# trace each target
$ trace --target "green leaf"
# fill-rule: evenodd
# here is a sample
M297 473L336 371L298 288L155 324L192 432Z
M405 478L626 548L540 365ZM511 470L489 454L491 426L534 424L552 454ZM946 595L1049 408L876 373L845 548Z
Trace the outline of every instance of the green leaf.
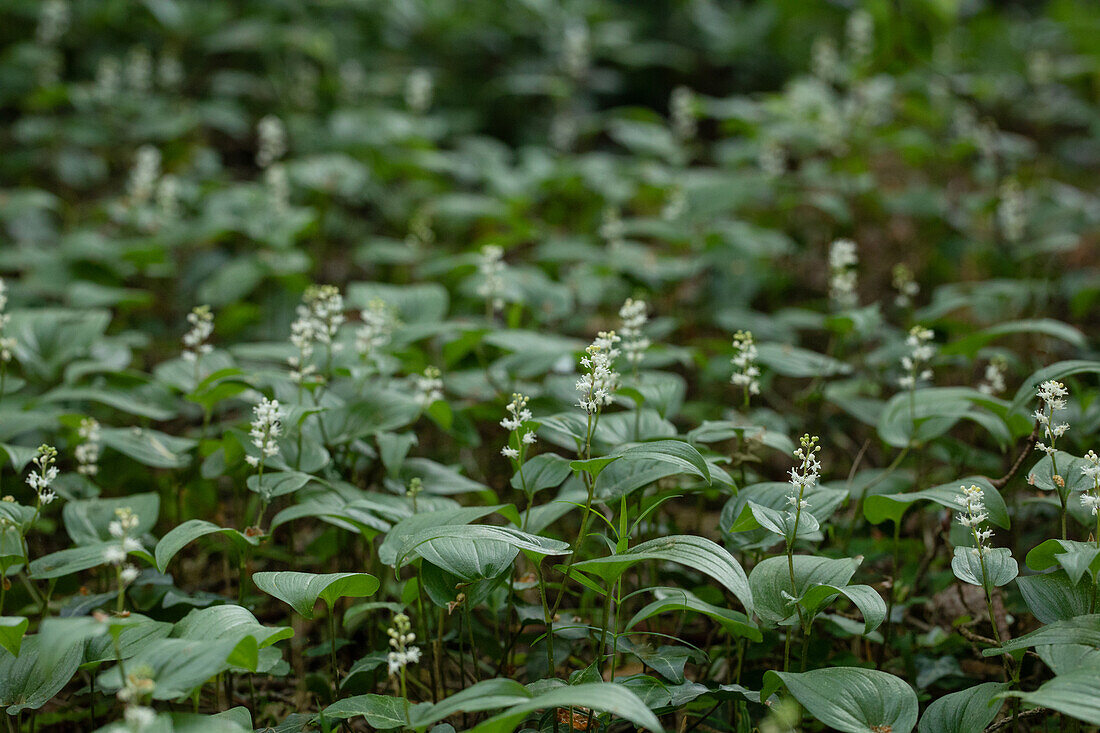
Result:
M368 725L377 730L387 730L407 726L406 705L410 717L424 708L431 707L430 703L409 704L405 699L390 695L364 694L340 700L325 708L319 717L330 720L345 720L361 716L365 718Z
M1057 676L1043 684L1034 692L1008 691L1001 694L1007 697L1016 697L1028 704L1051 709L1075 719L1083 721L1091 725L1100 725L1100 670L1094 667L1087 667Z
M252 636L246 635L236 641L232 638L209 640L174 638L159 639L150 644L125 663L128 670L147 666L156 685L151 696L157 700L173 700L186 697L212 677L233 667L256 671L258 663L258 644ZM99 675L97 686L112 693L122 686L120 670L117 665Z
M482 507L464 507L453 509L417 513L398 522L388 533L378 549L378 557L383 564L392 566L396 564L399 556L407 554L407 545L410 538L430 528L465 525L502 509L505 505Z
M975 404L989 404L992 398L974 389L961 387L921 388L911 394L907 391L897 394L887 402L879 418L877 429L881 438L890 445L900 448L912 442L924 443L946 432L963 418L974 419L990 430L999 441L1007 442L1011 436L1003 421L989 413L977 411ZM994 418L993 424L977 415Z
M989 548L981 555L974 547L956 547L951 565L955 576L964 582L989 589L1005 585L1013 580L1019 573L1018 565L1008 548Z
M247 486L250 491L257 493L269 500L277 497L296 492L307 484L313 477L309 474L297 471L278 471L274 472L265 472L262 478L254 474L249 476L247 480Z
M1017 578L1017 585L1027 606L1039 621L1045 624L1068 619L1088 613L1092 597L1091 584L1074 583L1063 570L1052 573L1037 575L1021 576Z
M14 656L18 656L23 637L28 627L29 623L28 618L22 617L0 616L0 647L6 650Z
M164 535L157 544L154 553L156 565L159 572L164 573L170 562L180 550L188 544L201 537L212 534L219 533L228 537L239 550L249 545L258 545L259 537L251 537L232 528L224 528L207 521L198 519L191 519L174 528Z
M248 609L234 604L224 604L201 609L193 609L172 628L171 636L177 638L201 640L228 639L238 641L245 636L251 636L257 643L258 648L262 649L272 645L279 641L293 637L294 633L292 627L282 626L274 627L262 625Z
M963 337L941 347L941 353L946 356L960 354L973 358L982 347L1003 336L1021 333L1041 334L1062 340L1079 349L1084 349L1087 345L1087 339L1079 330L1063 322L1048 318L1010 321L994 325Z
M512 680L499 678L482 681L460 691L434 705L418 706L414 714L410 715L410 725L413 729L422 730L435 723L459 712L469 713L502 708L523 703L531 699L532 693L522 685Z
M1076 585L1087 571L1094 580L1100 570L1100 552L1094 544L1069 540L1049 539L1034 548L1025 556L1025 564L1032 570L1041 571L1052 567L1059 566L1066 571L1071 581Z
M610 582L616 579L631 566L644 560L663 560L679 563L715 579L739 599L748 613L753 613L753 596L748 579L739 563L727 550L710 540L695 535L673 535L644 542L620 554L582 561L573 565L575 569L598 576Z
M650 588L657 598L636 612L623 628L626 633L639 623L656 615L673 612L694 612L708 616L719 624L730 634L744 637L756 642L762 641L762 635L758 627L745 615L736 611L713 605L702 600L685 590L674 588Z
M777 625L796 617L795 600L804 597L811 588L818 585L837 587L846 587L860 563L855 559L836 559L796 554L792 559L794 570L795 582L792 588L787 556L777 556L764 559L752 569L749 580L756 606L756 614L769 625Z
M844 733L909 733L916 725L918 713L918 699L912 688L898 677L877 670L849 667L832 667L801 673L769 671L765 673L761 700L766 699L782 684L812 716L829 727Z
M523 465L522 476L519 471L511 478L511 484L514 489L522 490L526 484L526 491L533 494L548 488L553 488L558 486L568 478L571 472L571 462L555 453L542 453L526 461Z
M709 466L698 450L688 443L680 440L658 440L650 442L637 444L616 450L612 455L618 455L628 461L643 459L665 462L673 465L681 469L685 472L699 476L709 484L711 480Z
M105 563L105 553L108 547L117 546L118 542L105 542L70 548L53 553L32 561L29 567L32 579L48 579L61 577L95 567Z
M1037 630L1003 643L1000 647L983 650L983 655L988 657L1037 646L1049 645L1078 644L1094 647L1100 647L1100 614L1090 614L1053 622Z
M658 733L663 731L657 718L634 693L619 684L603 682L560 687L538 695L525 702L513 706L507 710L483 722L471 729L471 733L510 733L531 713L538 710L562 707L586 707L598 712L609 712L639 727Z
M85 640L81 638L64 644L63 648L48 660L40 654L41 634L26 637L20 646L18 657L5 649L0 651L0 707L4 707L9 716L13 716L26 709L39 709L56 695L72 678L77 671L83 655Z
M851 372L851 366L829 356L791 345L772 343L762 343L757 346L758 362L762 365L783 376L803 378L818 377L828 377Z
M138 537L152 530L156 523L159 514L160 496L155 493L142 493L113 498L100 498L69 501L62 506L62 517L66 530L72 540L78 545L85 545L113 541L108 526L117 519L116 509L130 508L139 520L137 526L130 532L130 536Z
M256 587L288 604L298 613L308 619L312 619L314 606L318 599L324 600L330 610L338 598L345 597L359 598L372 595L379 587L379 580L368 573L340 573L318 574L290 571L260 572L253 575L252 580Z
M995 682L988 682L946 695L932 702L921 717L919 725L919 733L982 733L997 715L1003 704L995 698L1008 687L1007 683Z
M430 528L405 538L395 565L398 569L410 560L409 555L414 551L435 564L441 561L454 564L465 571L474 565L471 561L475 548L487 541L506 544L519 550L529 551L538 555L566 555L572 552L567 543L557 540L541 537L512 528L482 525L445 526ZM500 557L499 550L486 547L485 554ZM463 552L470 556L462 560ZM445 564L439 566L451 570Z
M956 498L961 494L961 486L976 485L983 489L983 498L991 522L1003 528L1010 528L1010 519L1008 511L1000 492L995 489L987 478L980 476L968 476L958 481L938 485L921 491L897 494L867 496L864 502L864 517L875 525L887 521L899 521L911 504L921 501L930 501L954 511L960 508Z
M623 456L606 456L582 460L574 460L569 463L569 467L575 472L579 473L583 471L589 473L594 480L599 476L603 469Z
M1075 374L1086 373L1100 373L1100 361L1076 360L1068 360L1054 363L1037 371L1025 379L1017 391L1012 404L1013 409L1020 407L1036 397L1036 389L1043 382L1050 380L1060 380Z
M194 440L170 435L146 428L132 427L130 428L102 428L102 440L105 445L147 466L158 468L179 468L191 465L190 451L198 444Z
M866 585L856 585L836 586L823 583L810 587L798 602L815 615L839 595L843 596L859 609L864 618L864 635L871 633L882 623L886 616L887 610L886 604L877 591Z

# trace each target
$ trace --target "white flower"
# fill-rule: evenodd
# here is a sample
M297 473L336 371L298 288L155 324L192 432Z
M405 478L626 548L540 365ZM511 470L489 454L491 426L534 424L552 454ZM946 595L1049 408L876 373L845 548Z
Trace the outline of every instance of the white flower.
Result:
M270 400L265 397L253 408L254 416L249 434L252 445L259 451L259 456L246 455L246 461L253 466L261 466L267 458L278 455L280 451L277 440L281 434L281 425L282 413L280 403L276 400Z
M340 345L334 342L340 326L345 320L343 298L338 288L332 285L310 285L303 294L303 302L297 306L297 319L292 323L290 340L299 353L288 358L292 381L303 383L316 373L316 366L309 363L317 344L323 344L330 352L339 351Z
M1011 243L1016 243L1022 240L1026 232L1027 220L1027 201L1019 183L1016 179L1008 179L999 187L999 201L996 213L998 223L1005 239Z
M689 140L695 136L697 129L695 106L695 96L692 90L685 86L678 86L671 92L669 105L672 130L676 138L682 141Z
M533 431L524 429L524 424L534 418L531 412L526 406L529 399L524 395L519 393L513 393L511 402L506 406L507 415L499 422L501 426L516 436L520 448L516 449L507 444L501 451L501 455L512 460L516 460L521 462L527 446L536 443L536 437Z
M599 332L592 344L586 348L585 355L580 359L580 363L586 370L575 385L580 397L578 406L589 414L593 414L612 402L612 395L618 385L619 374L614 371L614 361L621 352L614 346L622 339L613 331Z
M734 334L732 344L734 355L731 359L734 370L731 376L731 383L736 386L742 387L745 392L745 396L759 394L760 386L758 378L761 372L756 363L758 352L751 331L739 331Z
M128 186L129 199L132 204L139 204L144 203L150 199L155 189L156 182L160 175L161 154L156 148L150 145L143 145L137 150L135 163L131 171Z
M4 330L10 319L10 315L5 312L8 299L6 282L0 277L0 368L12 359L14 350L17 343L15 338L4 336Z
M799 459L800 464L789 471L791 489L787 498L788 504L797 510L793 512L788 510L788 514L793 520L801 510L808 508L809 504L804 498L805 491L817 485L821 467L817 454L820 450L817 437L806 434L800 439L800 447L794 452L794 456Z
M505 457L510 459L517 460L520 454L518 450L507 446L506 446L501 449L501 455Z
M415 398L422 407L427 407L444 397L443 384L440 370L433 366L428 366L421 375L414 375L413 381L416 392Z
M49 488L52 483L58 476L59 472L56 466L57 450L51 446L44 444L38 447L36 456L32 461L35 468L26 480L27 484L36 491L39 503L44 505L50 503L56 498L56 494Z
M1084 457L1086 463L1081 469L1082 474L1094 485L1081 496L1081 503L1095 516L1100 515L1100 457L1093 450L1089 450Z
M643 358L645 350L651 345L651 341L642 335L642 329L648 321L647 305L645 301L628 298L618 312L622 322L620 332L622 339L622 350L627 361L633 365L638 364Z
M132 733L141 733L155 722L157 715L155 710L149 707L137 705L132 705L127 707L124 713L124 720Z
M978 385L978 389L981 393L994 396L1004 392L1006 388L1005 377L1005 371L1007 367L1007 362L1001 357L995 357L985 366L983 381Z
M562 67L568 75L574 79L579 79L584 76L590 65L589 30L583 19L575 18L566 26L563 38L562 53Z
M428 70L420 68L412 71L406 79L405 96L406 104L411 111L418 114L422 114L430 108L432 101L434 84L432 74Z
M988 542L994 533L989 529L981 529L980 525L988 519L988 513L984 504L984 493L982 488L976 485L960 486L961 494L956 497L956 502L960 505L961 511L958 517L959 523L970 530L975 542L977 552L984 553L988 548Z
M496 245L485 245L481 250L478 263L478 272L481 279L477 286L477 294L484 299L492 312L500 311L504 307L505 278L506 265L503 260L503 249Z
M124 562L127 558L127 554L120 545L110 545L104 549L103 556L104 561L110 564L118 565Z
M840 69L840 54L835 41L829 36L818 36L814 41L811 48L811 69L814 75L823 81L828 82L838 81L841 76Z
M275 214L280 216L284 215L289 211L290 199L290 187L288 174L284 165L278 162L270 165L264 172L264 179L271 207Z
M912 271L904 264L900 263L894 266L892 273L892 284L896 292L894 304L900 308L908 308L912 306L914 298L920 293L920 287L914 278Z
M830 245L829 259L830 281L829 279L830 298L835 308L843 310L856 307L858 303L857 296L857 271L858 259L856 245L851 239L837 239Z
M164 175L157 184L156 193L156 200L162 219L167 222L175 221L179 214L179 183L177 177L173 175Z
M194 307L187 317L187 321L190 325L190 329L185 333L182 339L183 346L182 357L185 361L196 362L203 356L210 353L213 348L207 341L213 333L213 313L207 304Z
M1069 428L1069 424L1064 422L1055 422L1056 413L1065 410L1067 405L1066 398L1068 391L1062 383L1054 380L1049 380L1039 385L1036 394L1043 403L1042 407L1033 413L1034 418L1043 430L1043 434L1049 441L1049 445L1043 442L1036 442L1036 449L1051 456L1055 453L1055 445L1057 438L1062 436Z
M356 349L362 359L369 359L380 349L389 343L393 331L397 325L396 315L392 307L381 299L372 299L366 308L360 312L361 325L356 332Z
M932 331L919 325L915 325L910 330L906 339L906 344L909 348L909 353L901 357L901 365L905 373L898 381L899 386L904 389L914 389L919 385L932 379L933 373L927 365L935 355L935 348L931 342L934 336Z
M392 626L386 631L390 639L389 643L392 648L388 655L388 669L391 676L395 675L403 670L407 665L418 663L421 657L419 648L410 645L416 638L415 634L411 632L411 626L408 616L400 612L394 617Z
M869 58L874 48L874 18L866 9L859 9L852 12L848 17L846 25L847 49L853 63L857 65L861 64Z
M64 0L45 0L41 4L39 10L38 24L36 30L36 41L43 46L53 46L64 34L69 27L71 14L68 2Z
M148 49L142 46L136 46L129 53L125 70L125 75L127 83L132 90L141 96L145 94L152 88L153 66L152 57Z
M126 565L120 572L119 578L123 585L127 586L133 583L139 576L140 572L134 565Z
M287 152L287 138L285 126L277 116L267 115L260 120L257 126L258 146L256 156L256 163L261 168L267 168Z

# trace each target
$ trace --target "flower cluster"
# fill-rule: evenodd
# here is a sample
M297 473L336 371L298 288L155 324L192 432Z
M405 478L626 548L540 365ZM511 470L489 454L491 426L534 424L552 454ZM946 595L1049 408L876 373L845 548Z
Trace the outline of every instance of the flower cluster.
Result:
M317 343L322 344L332 351L338 350L339 346L334 340L340 326L345 320L343 298L338 288L332 285L311 285L305 290L302 303L297 306L297 318L291 325L291 342L299 353L288 358L288 363L291 368L291 379L300 384L308 380L316 371L316 366L309 363Z
M803 510L807 509L809 505L804 496L806 489L811 489L817 485L821 467L817 455L820 450L817 436L802 435L799 448L795 450L794 456L801 461L798 466L790 469L789 475L790 491L788 495L788 503L793 509L787 512L793 518Z
M361 325L356 331L355 339L356 349L360 357L364 360L370 359L377 351L388 344L394 329L397 325L397 319L394 309L383 300L375 298L370 301L365 309L360 312Z
M499 245L485 245L481 250L478 263L478 271L480 278L477 288L477 294L485 299L488 309L494 313L501 310L504 305L503 297L505 286L504 274L506 269L506 265L503 259L504 250Z
M636 300L628 298L618 312L622 323L620 331L622 340L622 351L627 362L633 365L640 363L644 355L644 351L651 345L651 341L642 335L642 329L648 321L647 304L644 300Z
M846 30L847 50L854 64L859 65L869 59L874 49L874 18L866 9L859 9L852 12L847 19Z
M605 406L611 404L613 393L618 385L619 374L614 371L614 362L621 351L614 346L622 340L613 330L609 332L599 332L593 343L586 348L584 356L580 359L580 363L586 370L576 384L576 388L580 395L578 406L589 414L596 414Z
M405 94L405 100L409 109L416 114L422 114L430 108L433 95L433 79L431 73L425 69L414 69L406 79Z
M10 314L5 312L8 300L6 282L0 277L0 369L13 358L13 352L16 346L16 341L14 337L5 336L4 333L6 327L10 320Z
M51 503L56 497L50 486L60 473L55 465L58 452L53 446L42 444L37 450L37 455L31 460L35 468L26 479L27 484L36 491L38 503L42 505Z
M213 314L209 305L201 305L194 308L187 316L187 321L191 327L182 338L183 348L181 356L185 361L197 363L201 357L210 353L213 348L207 341L214 331Z
M83 442L75 447L74 453L78 464L77 472L85 476L96 476L99 470L98 463L101 451L101 428L99 422L93 418L89 417L81 420L77 433Z
M903 356L901 360L901 366L905 373L897 382L902 389L914 389L921 383L932 379L932 370L927 366L935 354L935 347L931 344L934 334L931 330L916 324L910 330L906 339L906 344L909 348L909 353Z
M851 239L838 239L831 244L829 255L829 267L830 275L829 284L830 298L835 308L842 310L855 307L858 303L856 290L857 286L857 271L858 259L856 245Z
M1004 238L1011 243L1017 243L1021 241L1026 233L1027 219L1027 202L1019 182L1015 179L1008 179L1001 186L999 190L999 201L996 212L997 220Z
M993 536L993 531L987 528L983 529L979 526L988 519L988 513L984 504L983 489L975 484L970 486L960 486L961 494L955 499L962 509L958 519L959 523L970 530L975 541L975 552L984 553L988 548L988 540Z
M1094 450L1089 450L1084 457L1085 464L1081 469L1082 474L1092 483L1092 487L1084 492L1081 496L1081 503L1095 516L1100 516L1100 457ZM1096 537L1099 542L1100 537Z
M566 73L573 79L579 79L584 76L590 66L590 34L587 24L581 19L574 19L566 25L563 41L562 65Z
M388 669L391 676L403 671L408 664L417 664L420 660L420 651L418 647L410 646L416 639L415 633L411 632L411 624L407 615L400 613L393 617L393 625L387 631L392 649L388 655Z
M281 434L281 424L282 414L279 400L270 400L265 397L254 408L254 416L249 434L252 444L259 452L258 456L246 455L245 459L252 467L259 467L261 472L265 459L279 455L279 448L277 440Z
M1002 357L998 356L993 358L985 367L983 380L978 384L978 389L981 393L994 396L1004 392L1006 388L1005 377L1005 372L1007 368L1007 361Z
M258 147L255 159L257 164L261 168L267 168L287 153L287 137L285 127L280 119L274 115L267 115L260 120L257 126Z
M290 190L289 178L285 166L281 163L274 163L264 171L264 179L271 207L275 214L281 216L286 214L289 210Z
M124 718L127 728L132 733L142 733L151 727L156 721L157 715L155 710L145 704L155 689L155 683L152 678L153 670L144 665L125 676L123 685L116 694L118 700L125 705Z
M511 402L506 406L508 414L505 418L501 420L500 425L515 436L515 443L519 445L518 449L509 444L502 448L501 453L504 457L514 460L521 461L527 446L536 443L536 437L533 430L523 430L524 424L532 419L532 413L527 407L528 398L524 395L519 393L513 393Z
M147 202L153 195L157 180L160 176L161 154L158 149L150 145L143 145L137 151L135 163L131 171L127 187L131 204L141 204Z
M753 335L750 331L739 330L734 334L732 344L734 354L730 361L734 367L734 371L731 377L731 383L742 388L747 402L749 396L759 394L760 390L759 380L760 370L756 363L758 354Z
M1042 407L1032 414L1042 428L1045 438L1049 441L1049 445L1041 441L1036 442L1036 449L1049 455L1055 454L1055 441L1069 429L1069 424L1064 422L1058 423L1054 422L1056 413L1066 409L1066 402L1065 397L1069 394L1063 383L1052 380L1048 380L1040 385L1037 391L1037 395L1043 403Z
M683 86L678 86L671 92L669 104L672 130L676 138L682 141L689 140L695 136L697 129L695 106L695 95L690 88Z
M625 229L621 217L621 213L618 207L614 206L608 206L603 210L601 225L599 231L600 235L605 241L610 246L616 247L622 245L625 234Z
M175 175L165 174L158 183L156 190L156 201L160 215L164 221L173 221L178 217L180 208L179 197L179 180Z
M130 535L139 526L139 517L128 507L115 509L116 519L110 522L108 526L108 533L119 543L109 545L104 551L104 560L115 566L118 574L120 592L125 587L134 582L139 574L139 570L133 565L126 562L129 552L143 549L140 541Z
M892 271L892 285L896 292L894 301L896 306L900 308L908 308L912 306L915 298L920 293L920 287L914 277L912 270L906 264L900 263L895 265Z
M66 0L44 0L40 6L36 35L37 42L43 46L53 46L64 34L70 25L71 15L69 4Z
M421 375L415 375L413 379L417 402L424 408L439 400L443 399L443 383L440 370L434 366L427 366Z

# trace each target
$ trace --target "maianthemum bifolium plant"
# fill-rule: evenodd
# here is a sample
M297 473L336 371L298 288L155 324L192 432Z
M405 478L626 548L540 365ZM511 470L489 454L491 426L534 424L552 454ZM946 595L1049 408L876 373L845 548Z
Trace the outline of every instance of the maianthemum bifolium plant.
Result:
M7 731L478 731L963 733L1096 730L1100 725L1100 355L1100 198L1096 194L1100 9L1083 0L1015 5L986 2L724 3L273 2L14 0L0 9L0 675L0 706Z

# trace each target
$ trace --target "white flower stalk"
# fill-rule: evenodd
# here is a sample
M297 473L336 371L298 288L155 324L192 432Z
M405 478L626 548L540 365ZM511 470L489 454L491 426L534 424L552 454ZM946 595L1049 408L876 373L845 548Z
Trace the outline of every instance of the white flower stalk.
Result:
M162 54L157 64L157 77L158 83L162 88L172 90L178 89L184 80L185 74L183 66L179 57L172 52Z
M620 331L622 342L621 350L627 362L637 369L637 365L643 360L645 351L651 346L651 341L643 335L643 329L649 319L647 312L647 303L643 300L636 300L628 298L620 309L619 314L621 325Z
M576 389L580 395L578 406L590 415L598 414L603 407L611 404L613 394L618 385L619 375L614 369L614 363L621 351L615 346L622 340L613 330L609 332L599 332L593 343L586 348L585 355L579 360L585 371L576 384Z
M858 305L857 288L858 276L857 272L858 258L856 244L850 239L838 239L831 244L829 255L829 283L830 299L835 309L842 310L853 308Z
M149 92L152 87L153 73L153 61L150 52L144 46L137 46L132 49L127 58L125 74L127 84L132 91L139 95L143 95Z
M50 487L59 475L58 468L54 465L58 454L56 448L42 443L37 450L37 454L32 460L34 468L25 481L36 493L39 506L50 504L57 496Z
M874 17L868 12L862 8L851 13L847 19L846 28L847 51L853 64L859 66L869 60L874 48Z
M821 80L830 83L841 79L841 63L840 54L835 41L829 36L819 36L814 40L811 50L811 65L812 73Z
M252 446L257 450L258 455L246 455L245 459L249 465L257 468L261 478L266 460L279 454L280 450L277 442L282 433L282 425L281 420L283 416L279 400L271 400L265 397L253 408L254 416L249 434Z
M564 109L559 111L551 118L548 137L552 147L557 150L565 152L572 149L580 131L579 121L576 114L570 109Z
M176 176L168 174L162 177L156 186L156 201L160 216L163 221L169 223L178 219L180 211L179 196L179 182Z
M258 144L255 159L257 165L261 168L266 169L286 154L287 150L287 136L285 127L280 118L274 115L267 115L261 119L257 125L257 132Z
M396 313L392 307L383 300L375 298L371 300L365 309L360 312L361 325L356 331L355 340L357 353L363 361L368 361L374 358L380 350L390 343L392 334L397 325Z
M527 447L537 441L533 430L525 429L525 424L533 419L532 413L527 407L528 397L519 393L513 393L511 402L506 406L507 414L500 422L501 426L510 432L508 444L501 451L501 455L515 462L518 466L522 466Z
M562 49L562 66L567 75L575 80L579 80L587 73L590 63L590 36L587 24L581 19L575 19L566 26L564 33Z
M39 9L38 24L36 30L36 41L43 46L52 46L56 44L68 29L70 25L71 16L69 4L66 0L44 0Z
M503 309L504 303L505 281L504 276L506 269L506 265L503 259L504 251L499 245L485 245L481 250L478 263L478 272L480 280L477 286L477 294L486 301L486 309L490 315L498 312Z
M8 301L7 286L4 280L0 277L0 400L4 394L2 389L3 377L6 371L6 365L12 360L17 343L16 338L5 335L5 329L10 320L10 314L6 313L6 308Z
M421 657L419 648L411 645L417 637L411 630L411 624L408 616L402 613L394 616L393 625L386 631L390 639L389 644L392 650L388 653L388 670L391 677L399 674L403 676L405 668L409 665L418 663Z
M757 155L757 164L763 173L770 178L779 178L786 173L787 165L787 154L781 143L771 138L767 138L761 142Z
M74 453L78 464L77 470L79 474L90 477L98 474L99 470L98 462L101 452L101 427L97 420L91 417L82 419L78 431L78 436L84 441L75 447Z
M150 200L155 190L156 182L160 176L161 154L156 148L150 145L143 145L138 149L134 165L131 170L128 185L129 202L134 205L142 204Z
M427 366L421 375L415 375L413 379L414 388L416 393L415 398L418 403L425 408L444 397L443 384L440 370L434 366Z
M675 186L668 191L667 197L661 211L661 218L666 221L676 221L684 214L687 209L687 197L682 188Z
M412 71L406 79L405 92L405 101L408 108L416 114L423 114L428 111L432 104L434 92L434 81L431 72L421 67Z
M264 170L264 179L268 198L273 212L278 216L284 216L290 209L290 185L286 167L281 163L274 163Z
M292 323L290 340L299 353L288 358L292 380L299 384L304 383L316 374L316 366L310 363L316 344L324 345L326 352L326 374L330 372L332 354L341 347L334 340L345 319L343 298L338 288L332 285L312 285L305 290L302 303L297 308L297 319Z
M696 135L697 129L695 93L687 86L677 86L671 93L669 102L671 125L674 136L681 141L686 141L691 139Z
M620 246L623 242L625 234L625 229L621 219L620 209L614 206L608 206L603 210L602 221L599 231L600 235L610 247Z
M187 322L191 326L182 338L183 349L180 356L186 361L196 364L196 373L202 357L212 352L213 348L208 342L214 330L213 319L213 314L209 305L198 305L187 315Z
M139 577L139 569L127 561L130 552L142 549L140 541L132 536L139 524L139 518L129 506L115 509L116 519L109 523L108 532L117 543L109 545L104 552L104 559L115 567L118 589L117 611L121 613L124 609L125 589Z
M807 489L811 489L817 485L821 467L817 454L820 450L817 437L806 434L800 439L800 447L794 452L794 456L800 460L800 465L789 470L790 486L787 502L791 508L787 514L796 521L795 530L792 534L792 540L797 534L797 523L801 512L809 507L809 503L804 497Z
M1003 357L997 356L992 359L986 366L984 372L983 379L977 387L980 392L987 395L994 396L1001 394L1006 390L1005 374L1007 367L1007 362Z
M959 523L970 531L975 543L974 552L983 555L989 550L988 543L993 534L992 530L980 527L988 518L988 513L984 504L984 493L982 488L976 485L967 486L960 486L961 494L955 499L961 508L958 518Z
M117 58L109 56L98 61L92 95L94 99L103 104L108 104L117 99L121 90L121 78L122 74L121 65Z
M731 376L731 383L736 386L742 388L744 396L744 406L748 406L751 395L755 395L760 393L759 377L761 373L757 363L758 353L752 332L740 330L734 334L732 344L734 354L731 360L734 370Z
M914 300L921 290L914 277L913 273L907 265L899 263L892 269L892 284L895 291L895 304L898 308L907 309L913 306Z
M1098 527L1094 537L1100 548L1100 457L1094 450L1089 450L1084 457L1085 464L1081 469L1082 474L1093 485L1081 495L1081 502L1092 515L1098 517Z
M927 366L935 354L935 347L931 342L935 334L931 330L916 324L910 330L906 339L906 344L909 348L909 353L901 357L901 365L904 372L903 376L899 378L898 383L902 389L913 390L923 383L927 382L932 379L933 371Z
M1066 398L1068 391L1061 382L1051 380L1041 383L1036 393L1043 405L1032 414L1041 428L1044 436L1050 444L1040 441L1036 441L1036 449L1047 454L1054 460L1055 446L1057 439L1067 432L1070 426L1064 422L1056 422L1056 414L1066 409ZM1056 477L1057 473L1056 465L1052 464ZM1056 484L1059 479L1054 478Z
M116 694L117 698L125 704L140 703L153 693L156 684L152 678L154 671L147 666L143 665L125 676L123 687Z
M435 235L433 227L433 214L430 206L426 205L417 209L409 219L409 230L405 239L406 243L411 247L416 247L430 245L435 241Z
M1014 244L1020 242L1026 234L1027 220L1027 208L1025 196L1019 183L1016 179L1008 179L1001 184L999 191L999 201L996 212L997 220L1002 233L1006 241Z

